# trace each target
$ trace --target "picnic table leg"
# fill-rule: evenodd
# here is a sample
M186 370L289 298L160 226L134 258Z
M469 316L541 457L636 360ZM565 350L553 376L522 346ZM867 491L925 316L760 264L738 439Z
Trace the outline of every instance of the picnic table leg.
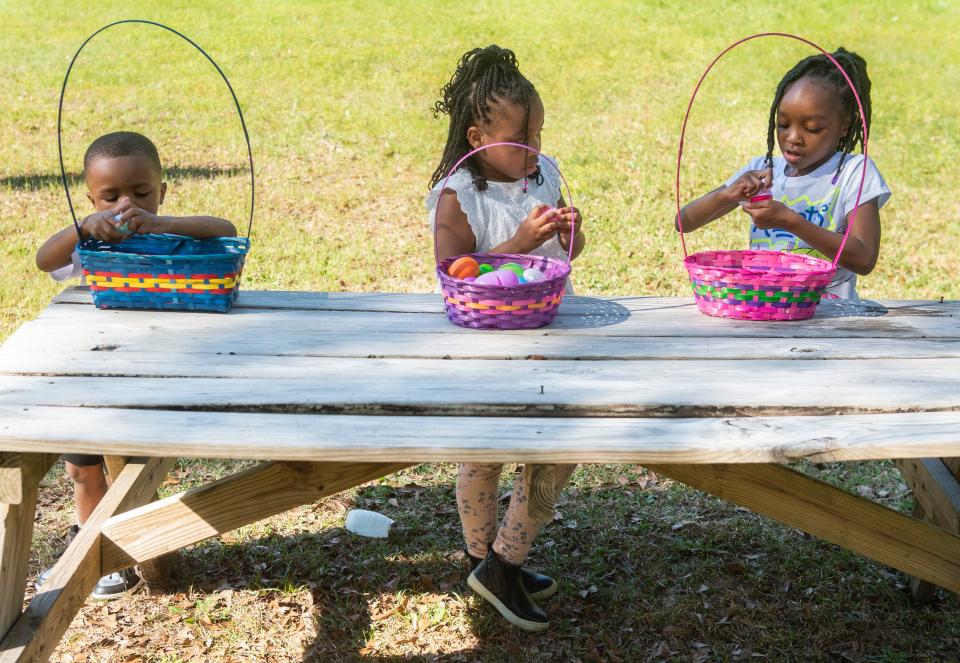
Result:
M110 516L143 504L148 501L175 461L171 459L132 459L119 474L104 497L54 567L51 575L23 613L17 619L0 642L0 663L46 661L104 571L101 562L101 527Z
M778 520L794 527L960 594L960 536L928 523L912 518L869 500L853 495L789 468L774 464L717 464L705 465L653 464L646 467L684 483Z
M939 526L953 533L960 534L960 458L949 459L927 458L925 459L899 459L894 461L905 481L913 492L915 500L913 515ZM916 577L911 577L910 589L914 599L920 605L929 602L935 597L935 585Z
M141 563L139 567L141 576L148 591L152 593L164 592L170 587L172 575L178 553L174 551L166 555ZM105 456L104 459L108 474L112 480L119 475L130 458L123 456ZM155 492L150 502L158 500L160 496Z
M38 487L40 481L54 461L55 456L44 454L28 454L1 452L0 457L0 641L21 614L26 586L30 546L32 537Z

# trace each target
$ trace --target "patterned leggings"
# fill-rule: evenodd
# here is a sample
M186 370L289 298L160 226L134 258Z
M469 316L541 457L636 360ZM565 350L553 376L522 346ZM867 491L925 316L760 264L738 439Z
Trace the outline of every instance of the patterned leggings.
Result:
M527 493L523 471L516 474L508 509L499 530L496 529L498 505L498 481L504 466L500 464L460 464L456 494L467 549L473 557L486 558L489 543L493 542L494 551L509 563L519 565L525 561L534 540L544 522L537 522L528 516L526 507ZM556 477L559 482L565 483L577 465L557 465Z

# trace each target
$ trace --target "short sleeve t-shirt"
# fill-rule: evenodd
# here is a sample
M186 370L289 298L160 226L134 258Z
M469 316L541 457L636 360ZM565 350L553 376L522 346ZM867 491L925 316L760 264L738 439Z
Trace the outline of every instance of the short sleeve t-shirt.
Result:
M838 152L809 175L785 176L786 161L780 156L773 159L773 197L814 224L840 234L846 231L846 220L854 208L860 183L861 171L865 157L861 155L848 155L837 183L832 182L842 153ZM782 229L760 229L751 224L750 248L802 253L828 259L794 235ZM876 199L878 208L882 208L892 193L873 161L868 159L860 205ZM858 299L856 285L857 275L839 267L833 281L827 290L842 299ZM756 157L735 173L725 184L730 185L747 170L762 170L765 166L764 157Z
M50 276L55 280L59 282L66 281L75 278L81 278L81 285L85 285L85 280L78 252L75 248L71 255L71 263L50 272Z

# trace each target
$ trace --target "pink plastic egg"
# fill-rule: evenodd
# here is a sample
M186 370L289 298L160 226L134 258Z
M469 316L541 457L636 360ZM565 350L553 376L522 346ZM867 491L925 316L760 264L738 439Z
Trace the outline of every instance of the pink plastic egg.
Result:
M478 284L485 285L499 285L499 280L496 272L488 272L478 276L474 282Z
M518 285L519 279L516 273L510 270L502 269L494 272L498 279L500 285L510 287Z

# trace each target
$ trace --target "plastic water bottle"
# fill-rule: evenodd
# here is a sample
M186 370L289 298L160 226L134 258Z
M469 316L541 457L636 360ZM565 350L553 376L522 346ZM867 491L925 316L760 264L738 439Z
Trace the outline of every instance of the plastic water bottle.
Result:
M387 538L390 528L395 521L380 513L366 510L352 510L347 513L345 521L345 528L349 531L361 536L372 538Z

